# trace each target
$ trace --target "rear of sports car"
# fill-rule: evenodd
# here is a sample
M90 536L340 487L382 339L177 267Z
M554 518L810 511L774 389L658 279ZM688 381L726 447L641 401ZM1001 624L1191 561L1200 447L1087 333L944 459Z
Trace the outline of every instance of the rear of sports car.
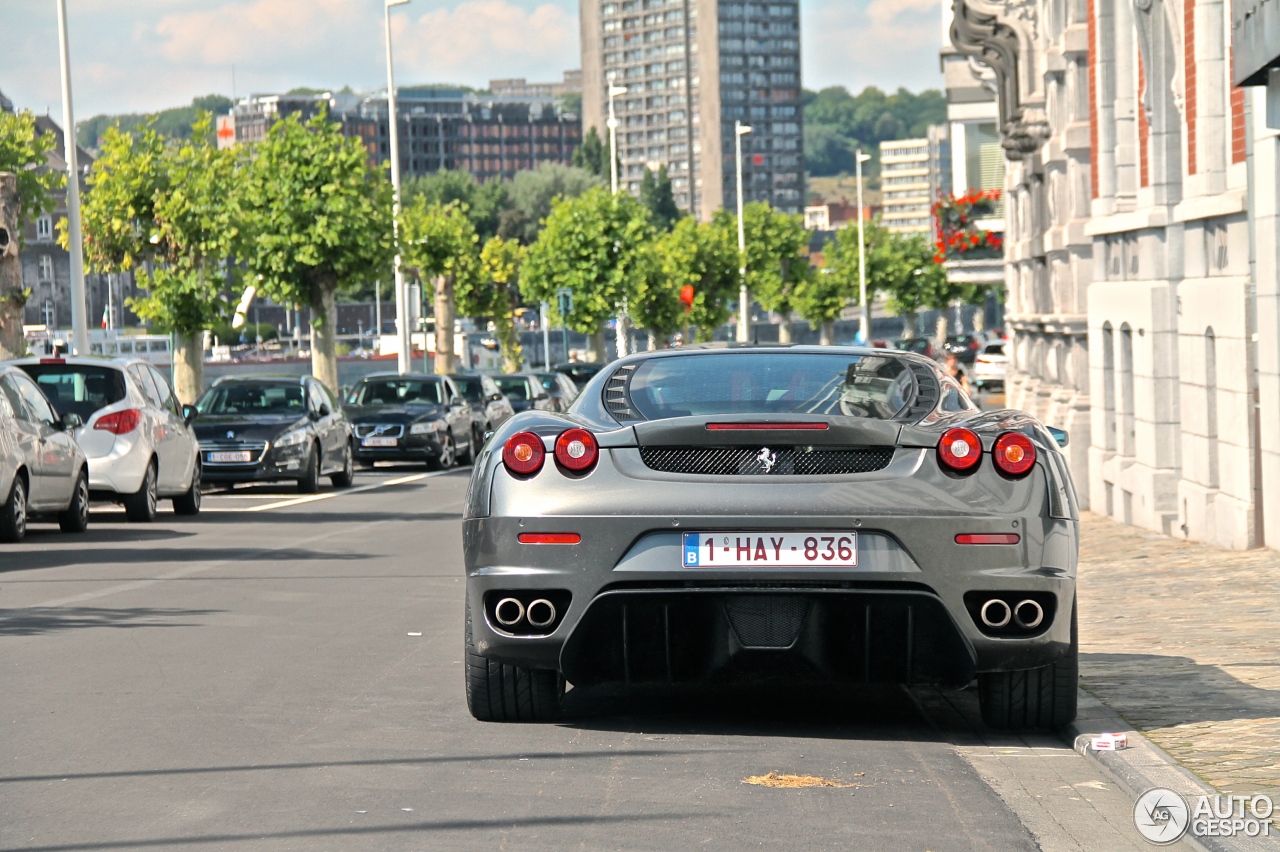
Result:
M1074 719L1076 686L1075 574L1078 534L1074 497L1065 464L1047 430L1019 411L979 412L933 363L910 354L871 349L794 347L654 353L618 361L590 383L567 415L531 411L509 420L487 445L473 472L464 524L467 589L468 702L481 720L530 720L554 717L565 685L769 678L966 686L976 679L986 721L1007 728L1058 727Z

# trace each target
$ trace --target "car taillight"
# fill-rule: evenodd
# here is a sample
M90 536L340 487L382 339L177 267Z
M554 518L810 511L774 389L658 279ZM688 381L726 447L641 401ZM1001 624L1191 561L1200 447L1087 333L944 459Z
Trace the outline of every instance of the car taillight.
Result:
M517 474L530 475L538 472L544 463L546 452L541 438L532 432L520 432L508 439L503 449L503 461L508 469Z
M556 442L554 452L557 463L572 472L582 472L591 468L597 461L599 454L598 444L593 434L585 429L573 428L561 433Z
M972 350L976 350L980 347L977 341L970 341L968 347Z
M977 434L968 429L959 427L946 430L938 445L938 460L947 468L960 473L968 473L975 469L981 460L982 446Z
M1035 447L1031 440L1021 433L1007 432L998 437L993 449L993 457L997 467L1006 474L1012 476L1020 476L1028 472L1035 463L1036 455Z
M94 430L104 430L116 435L123 435L131 432L137 428L141 419L141 411L134 409L126 409L121 411L110 413L99 417L94 426Z

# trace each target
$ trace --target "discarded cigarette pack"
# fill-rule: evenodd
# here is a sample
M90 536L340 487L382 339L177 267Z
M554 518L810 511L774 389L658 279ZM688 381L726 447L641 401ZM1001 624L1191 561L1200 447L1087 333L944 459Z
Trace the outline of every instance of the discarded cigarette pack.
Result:
M1092 748L1096 751L1102 751L1104 750L1113 751L1127 748L1127 735L1123 733L1116 734L1112 733L1104 733L1092 738Z

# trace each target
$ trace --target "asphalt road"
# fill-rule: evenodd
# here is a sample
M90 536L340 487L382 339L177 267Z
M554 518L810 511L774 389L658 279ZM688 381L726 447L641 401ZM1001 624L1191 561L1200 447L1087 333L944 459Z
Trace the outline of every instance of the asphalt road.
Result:
M462 591L459 522L467 472L440 475L381 468L358 476L356 489L301 498L289 488L255 488L207 498L205 514L190 522L164 512L154 525L130 525L110 506L94 512L89 534L65 537L52 526L33 526L27 543L0 550L0 848L50 850L174 848L283 849L543 849L830 848L902 850L1139 849L1128 799L1055 738L996 737L980 728L972 695L880 689L823 692L569 691L567 720L553 725L494 725L473 721L465 710L461 664ZM847 786L779 790L743 782L771 771L819 776Z

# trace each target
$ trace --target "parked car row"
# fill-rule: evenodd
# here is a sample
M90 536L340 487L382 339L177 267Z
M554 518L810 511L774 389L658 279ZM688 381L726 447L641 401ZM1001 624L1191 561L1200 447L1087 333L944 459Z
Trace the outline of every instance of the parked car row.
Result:
M368 467L379 461L419 462L437 470L472 461L489 434L519 410L566 411L579 391L569 367L588 379L600 365L572 363L547 372L506 375L425 375L373 374L362 379L337 399L324 384L311 377L225 377L215 382L194 405L180 405L166 378L146 360L92 357L45 357L0 363L0 541L21 541L30 520L55 520L65 532L83 532L87 527L91 500L122 504L129 522L152 522L161 500L171 500L175 515L196 516L201 510L202 486L293 480L302 494L318 492L322 476L340 489L352 485L355 466Z

